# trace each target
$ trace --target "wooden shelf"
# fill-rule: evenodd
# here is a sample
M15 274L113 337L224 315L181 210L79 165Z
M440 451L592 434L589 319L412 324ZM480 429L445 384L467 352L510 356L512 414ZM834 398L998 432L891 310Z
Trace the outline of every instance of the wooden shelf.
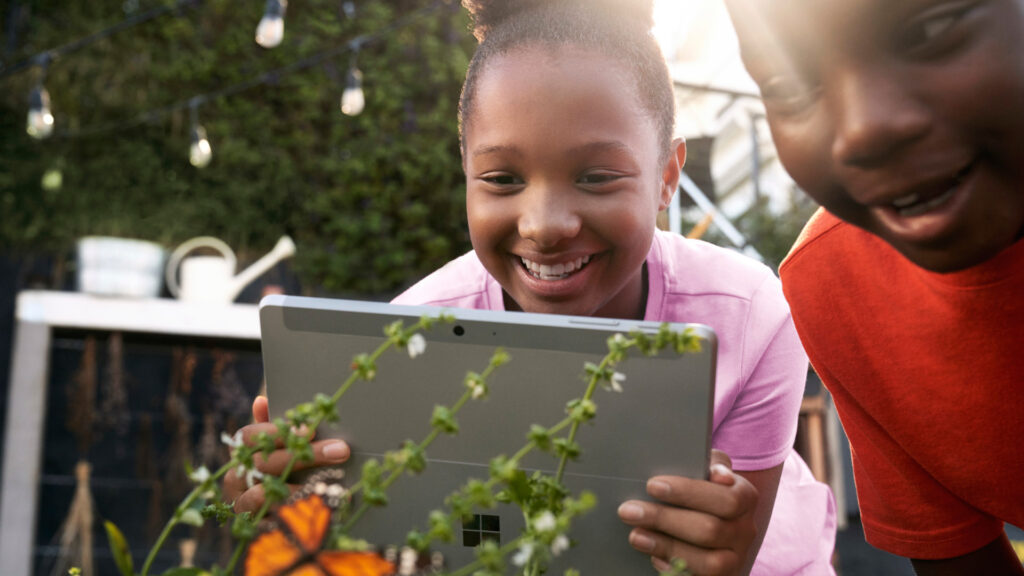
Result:
M135 336L143 356L160 347L169 348L162 355L167 363L170 347L185 345L203 350L223 345L228 350L243 348L250 358L258 356L259 327L258 306L251 304L216 304L184 303L169 299L138 299L103 297L70 292L26 291L19 294L16 303L15 326L3 458L3 475L0 487L0 554L4 576L32 576L34 554L52 555L51 542L36 542L40 493L73 489L74 477L63 475L64 469L43 471L43 456L49 435L64 429L47 424L47 405L64 384L55 382L51 370L54 359L76 358L84 347L74 341L94 334L103 341L112 332ZM125 496L148 489L147 480L109 470L97 471L91 483L98 495L123 491ZM67 459L68 449L54 455L62 464ZM47 507L62 505L57 502L42 502ZM160 421L159 413L151 416L154 424Z

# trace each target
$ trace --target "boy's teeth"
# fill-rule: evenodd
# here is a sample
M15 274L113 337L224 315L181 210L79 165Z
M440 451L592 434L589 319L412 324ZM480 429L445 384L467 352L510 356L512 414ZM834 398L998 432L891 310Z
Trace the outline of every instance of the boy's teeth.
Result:
M939 206L947 201L954 193L956 189L952 188L942 194L931 199L918 204L905 207L896 206L901 216L906 217L916 216L927 212Z
M580 269L589 262L590 256L584 256L573 261L565 263L561 263L553 265L545 265L536 263L525 258L521 258L524 267L535 277L545 280L555 280L567 277L571 274Z
M897 199L892 202L892 204L895 208L900 209L911 205L915 203L919 200L919 194L913 193Z

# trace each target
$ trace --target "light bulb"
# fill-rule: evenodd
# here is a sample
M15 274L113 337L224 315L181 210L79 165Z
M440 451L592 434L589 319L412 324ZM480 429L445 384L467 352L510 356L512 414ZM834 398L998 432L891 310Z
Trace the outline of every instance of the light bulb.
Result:
M197 124L192 131L192 137L190 149L190 163L197 168L203 168L209 164L212 159L212 149L204 128Z
M362 74L357 68L353 67L348 71L347 77L346 86L341 98L341 111L345 114L351 116L355 116L361 113L365 107L365 96L362 87Z
M30 94L30 104L27 119L26 130L29 135L36 139L44 139L50 136L54 128L54 118L51 112L48 92L41 86L37 86Z
M256 43L265 48L273 48L277 46L282 42L284 34L284 22L283 18L287 4L286 0L268 0L266 7L265 13L258 25L255 36Z
M58 168L52 167L45 171L41 181L41 185L44 190L51 191L57 191L62 187L63 179L62 171Z

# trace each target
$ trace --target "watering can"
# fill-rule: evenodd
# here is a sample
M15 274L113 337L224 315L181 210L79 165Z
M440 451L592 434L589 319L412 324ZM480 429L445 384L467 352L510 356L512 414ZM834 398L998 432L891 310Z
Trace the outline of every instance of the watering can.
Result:
M272 250L240 273L235 274L236 256L230 247L219 238L203 236L190 239L178 246L169 257L165 271L168 288L172 295L184 301L229 304L236 298L243 288L280 261L295 254L295 244L289 236L282 236ZM199 248L211 248L221 254L210 256L184 256Z

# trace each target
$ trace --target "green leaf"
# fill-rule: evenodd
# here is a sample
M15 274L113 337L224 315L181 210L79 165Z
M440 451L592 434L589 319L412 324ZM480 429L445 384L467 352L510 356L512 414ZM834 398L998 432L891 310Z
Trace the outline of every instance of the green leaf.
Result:
M132 559L127 542L119 529L111 521L105 521L104 524L106 530L111 551L118 570L122 576L133 576L134 572Z
M163 572L161 576L202 576L210 574L208 571L194 567L182 568L184 567L175 567Z

